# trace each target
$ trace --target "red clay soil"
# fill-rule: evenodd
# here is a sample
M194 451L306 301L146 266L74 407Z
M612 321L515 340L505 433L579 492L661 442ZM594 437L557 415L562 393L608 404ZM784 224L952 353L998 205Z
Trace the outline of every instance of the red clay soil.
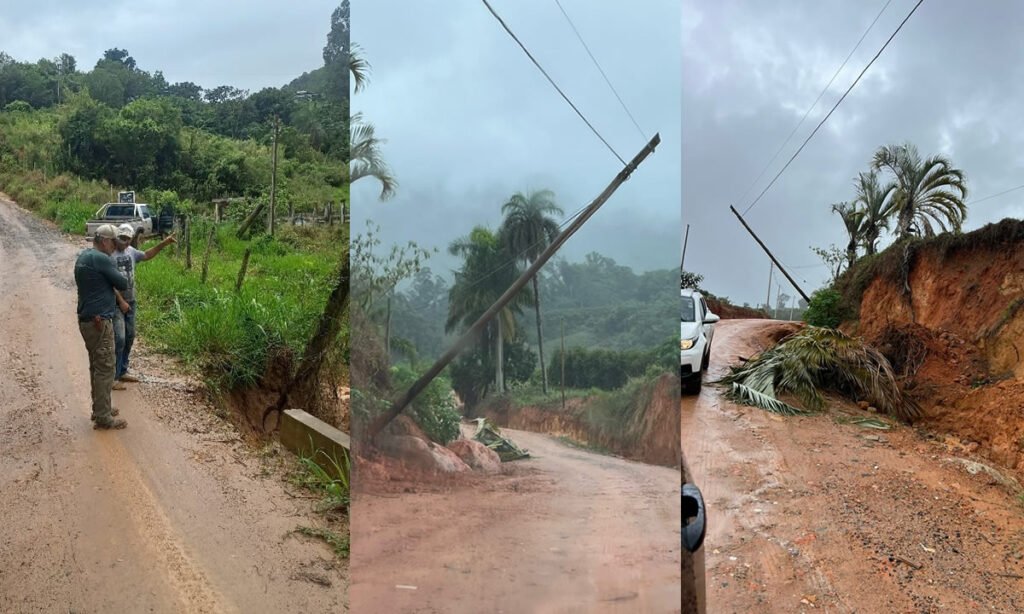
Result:
M705 297L709 308L711 312L723 319L760 319L767 318L766 314L759 310L738 306L723 302L717 298L711 297Z
M971 453L953 439L937 437L923 430L898 425L885 432L856 425L847 419L871 414L842 403L833 403L828 412L809 416L784 417L728 401L719 386L705 385L699 396L684 396L681 401L683 451L694 481L702 490L708 512L708 531L704 546L708 612L730 614L825 611L839 614L967 612L1024 612L1024 516L1018 496L984 472L970 473ZM773 336L774 323L763 320L730 320L719 324L708 377L715 380Z
M629 424L621 431L609 431L596 428L587 419L587 399L567 399L565 411L556 403L546 407L530 406L514 406L509 402L503 402L484 411L484 416L499 426L566 437L575 441L606 450L625 458L658 465L678 467L680 462L679 443L675 435L679 420L676 404L679 392L679 381L673 374L666 374L657 380L647 406L637 410Z
M1024 239L1015 239L1020 222L1005 221L965 235L956 247L945 247L938 241L916 249L909 272L909 298L903 291L902 281L881 275L870 282L862 297L858 333L881 349L905 377L906 389L925 411L920 424L934 430L955 435L982 457L1024 475L1024 365L1021 354L1024 344L1020 340L1024 328Z

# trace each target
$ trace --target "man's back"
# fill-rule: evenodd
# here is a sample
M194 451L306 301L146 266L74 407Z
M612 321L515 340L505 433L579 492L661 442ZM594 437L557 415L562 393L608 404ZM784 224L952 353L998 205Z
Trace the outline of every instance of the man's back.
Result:
M112 288L124 290L128 287L127 279L117 271L110 257L95 249L88 249L80 253L75 264L74 274L78 292L78 306L77 311L80 318L90 318L96 316L108 318L113 316L116 308L115 297Z

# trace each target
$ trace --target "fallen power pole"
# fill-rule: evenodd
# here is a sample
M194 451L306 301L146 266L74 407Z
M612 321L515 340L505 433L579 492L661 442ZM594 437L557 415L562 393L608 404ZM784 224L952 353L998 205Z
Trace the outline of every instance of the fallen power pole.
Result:
M481 315L478 319L388 410L373 420L368 431L369 439L373 438L405 409L411 402L470 342L474 340L493 317L512 300L515 296L566 241L608 200L621 184L625 182L636 169L654 150L660 142L660 135L656 134L639 153L622 169L605 189L567 228L560 233L544 251L486 312Z
M779 269L796 290L806 301L811 301L806 294L793 279L771 252L749 226L742 217L740 213L730 204L730 210L735 214L739 221L766 253L772 261Z

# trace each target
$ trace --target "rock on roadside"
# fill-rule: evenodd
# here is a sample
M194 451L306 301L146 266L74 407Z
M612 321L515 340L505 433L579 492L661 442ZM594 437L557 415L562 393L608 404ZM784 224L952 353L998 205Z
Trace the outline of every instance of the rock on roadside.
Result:
M452 450L413 436L403 435L381 438L381 450L405 464L412 466L418 469L442 473L457 473L469 470L469 466L458 457Z
M472 469L488 473L498 473L501 469L501 459L495 451L476 441L463 439L450 442L447 447Z

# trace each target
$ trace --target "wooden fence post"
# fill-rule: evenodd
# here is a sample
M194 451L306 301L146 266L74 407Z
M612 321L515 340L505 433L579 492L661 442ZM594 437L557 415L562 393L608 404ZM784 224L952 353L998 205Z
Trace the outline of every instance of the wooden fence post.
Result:
M246 274L250 256L251 248L247 247L244 253L240 270L236 282L235 289L235 293L239 293Z
M201 283L205 285L208 272L208 264L209 258L217 227L214 225L210 230L203 257L201 277Z
M190 218L186 216L184 225L185 241L186 263L186 269L190 271L192 267L191 250L191 225Z

